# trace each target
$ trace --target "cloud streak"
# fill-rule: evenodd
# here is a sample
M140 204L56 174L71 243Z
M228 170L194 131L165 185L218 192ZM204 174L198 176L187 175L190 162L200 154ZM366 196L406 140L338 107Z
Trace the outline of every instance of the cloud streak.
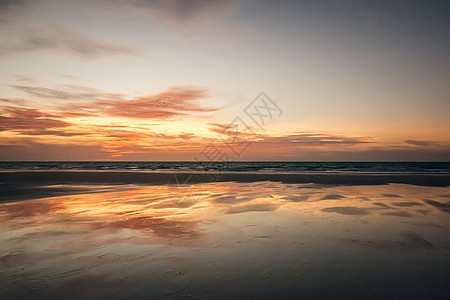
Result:
M121 94L108 93L87 87L71 86L63 89L21 85L10 86L25 93L29 96L41 98L49 100L64 100L68 103L52 108L61 112L61 117L82 116L122 117L140 119L167 119L196 112L211 112L216 111L219 109L205 107L199 102L210 97L210 91L204 88L189 86L175 86L170 88L163 92L137 97L132 97ZM4 99L3 102L8 102L8 99ZM76 99L76 103L72 102Z
M209 112L216 111L216 109L203 107L197 101L205 99L209 96L208 90L204 89L192 87L173 87L162 93L140 97L130 100L123 99L111 100L100 100L82 103L68 107L72 111L88 112L93 115L120 117L143 119L168 119L177 116L183 115L194 112Z
M92 90L88 89L84 92L80 92L79 88L75 90L69 89L58 89L42 87L21 85L12 85L10 86L25 93L31 96L47 99L74 100L85 99L93 98L94 96Z
M407 139L409 140L405 140L405 143L416 146L421 146L425 147L426 146L431 146L436 144L434 143L429 141L417 140L413 140Z
M0 131L13 130L19 130L19 132L31 133L35 131L45 131L50 129L59 128L63 128L72 125L72 124L65 121L54 119L52 115L44 113L36 109L24 109L7 107L2 110L2 116L0 116Z
M288 144L306 146L315 146L338 145L352 145L365 144L372 143L368 137L353 137L342 135L323 133L298 132L294 134L283 136L267 136L263 138L262 143L277 144Z
M118 45L86 37L79 34L62 29L44 28L37 29L33 28L20 28L14 38L9 39L8 43L3 43L0 46L0 56L28 52L51 50L59 50L73 55L79 58L89 60L94 60L105 57L121 55L134 56L140 55L142 52L120 45Z
M317 132L297 132L292 134L277 136L260 133L254 133L248 130L244 131L241 127L241 131L236 132L236 138L240 140L245 140L245 139L253 141L260 147L276 147L277 145L290 146L315 147L319 146L346 145L350 146L355 145L368 144L373 143L370 137L354 137L342 135ZM227 135L227 131L230 125L211 123L209 129L212 132L217 133L220 135Z
M147 15L151 17L162 15L170 22L178 24L185 24L194 20L205 19L217 21L232 15L236 12L244 1L245 0L230 0L226 1L220 0L140 0L121 1L108 0L97 3L103 10L115 11L120 10L122 13Z

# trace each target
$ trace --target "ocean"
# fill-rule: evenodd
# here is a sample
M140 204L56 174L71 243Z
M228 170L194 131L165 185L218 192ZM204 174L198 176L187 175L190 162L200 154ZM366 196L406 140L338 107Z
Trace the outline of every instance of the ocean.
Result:
M0 171L52 170L59 170L114 171L134 171L157 172L203 172L207 171L212 172L216 171L225 172L278 173L310 173L363 174L367 173L384 174L450 174L450 162L225 162L188 162L184 161L176 162L60 162L0 162Z

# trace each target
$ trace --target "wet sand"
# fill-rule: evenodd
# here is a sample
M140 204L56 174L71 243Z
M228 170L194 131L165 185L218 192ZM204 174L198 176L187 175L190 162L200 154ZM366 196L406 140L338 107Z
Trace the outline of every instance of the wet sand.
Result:
M236 181L241 182L270 181L277 181L287 183L310 183L363 185L397 183L431 186L450 186L450 174L380 174L372 173L368 174L348 173L337 174L309 173L247 173L241 172L235 173L231 172L213 173L197 172L199 173L149 172L107 171L19 171L16 172L0 172L0 182L9 183L48 183L57 184L84 183L129 184L133 183L140 184L166 184L172 180L175 175L179 182L195 183Z
M211 173L138 172L118 171L16 171L12 172L0 172L0 202L23 200L78 193L93 192L97 185L109 186L114 185L139 184L143 185L192 184L214 182L248 182L271 181L287 183L312 183L330 185L380 185L394 183L408 184L424 186L450 186L450 175L444 174L351 174L289 173L282 174L278 173L235 173L231 172Z
M450 299L450 188L404 184L348 185L313 183L292 183L268 181L255 182L231 181L173 185L136 184L82 185L71 180L71 185L60 184L55 186L61 194L66 187L68 195L21 201L11 201L0 204L0 298L5 299L117 299L318 299ZM46 181L48 189L57 182Z

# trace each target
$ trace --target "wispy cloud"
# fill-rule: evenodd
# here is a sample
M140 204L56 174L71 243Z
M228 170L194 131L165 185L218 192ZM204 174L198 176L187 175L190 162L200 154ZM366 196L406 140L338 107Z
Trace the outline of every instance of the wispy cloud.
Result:
M31 135L37 134L45 132L50 132L57 133L52 129L59 128L63 128L72 125L71 123L53 118L55 116L35 109L25 109L8 107L2 109L2 116L0 116L0 131L12 130Z
M75 89L63 88L59 89L55 88L49 88L36 86L20 85L11 85L11 87L26 93L27 95L47 99L51 99L70 100L91 99L95 96L93 90L87 89L80 89Z
M152 119L165 119L194 112L211 112L218 109L203 107L199 101L204 100L210 97L209 90L202 88L190 86L174 86L163 92L155 94L138 97L132 97L122 94L109 93L86 87L78 86L67 86L63 88L52 88L36 86L18 85L10 86L25 93L29 96L42 98L49 100L76 100L76 103L70 102L61 106L53 108L68 114L99 116L105 116Z
M325 133L317 132L299 132L293 134L282 136L265 136L261 142L265 143L276 144L286 144L306 146L315 146L338 145L354 145L372 143L369 137L354 137L342 135Z
M93 60L105 57L120 55L136 56L142 52L123 46L91 38L60 28L56 29L52 28L19 28L14 38L10 38L7 43L0 44L0 56L28 52L50 50L57 50L74 55L82 59Z
M21 106L25 106L27 105L27 101L22 99L3 98L0 98L0 102L7 103L9 105Z
M229 16L236 12L245 0L149 0L101 0L97 1L81 0L76 2L76 6L87 8L101 9L101 11L119 12L123 14L146 14L150 16L154 16L161 15L170 21L185 22L198 18L219 19ZM0 7L2 11L22 10L34 2L31 1L21 0L0 0ZM47 0L43 0L39 4L49 6L54 6L56 1L59 6L67 6L71 7L72 4L70 0L61 0L57 1Z
M146 14L152 17L159 15L163 15L169 22L184 23L198 19L202 19L219 20L231 15L236 12L244 1L245 0L229 0L225 1L221 0L168 0L162 1L146 0L112 1L105 0L96 3L106 10L115 10L120 9L123 13Z
M235 138L242 139L248 139L254 141L255 144L264 147L294 147L298 146L307 147L337 145L349 145L368 144L372 142L370 137L354 137L342 135L319 132L298 132L286 135L270 135L258 132L257 129L253 132L249 130L245 130L242 127L240 130L234 132ZM215 123L210 123L209 130L222 136L230 133L228 132L230 125L219 124Z
M197 101L205 99L209 96L208 90L194 87L173 87L162 93L135 98L130 100L121 98L117 99L100 100L87 102L69 106L70 111L75 111L88 112L93 115L98 115L120 117L150 119L165 119L194 112L210 112L217 109L203 107Z
M405 140L405 143L416 146L431 146L436 144L433 142L421 140L415 140L407 139L409 140Z
M35 82L35 79L33 77L24 75L14 75L15 82L16 81L25 84L31 84Z

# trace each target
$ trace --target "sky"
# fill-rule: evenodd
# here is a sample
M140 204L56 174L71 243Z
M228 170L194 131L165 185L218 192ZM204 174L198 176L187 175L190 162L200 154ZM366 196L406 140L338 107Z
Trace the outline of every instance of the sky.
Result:
M446 1L371 1L345 0L341 1L195 0L33 0L0 0L0 160L25 161L61 160L66 161L104 160L137 161L217 160L244 161L450 161L450 17L450 4Z

